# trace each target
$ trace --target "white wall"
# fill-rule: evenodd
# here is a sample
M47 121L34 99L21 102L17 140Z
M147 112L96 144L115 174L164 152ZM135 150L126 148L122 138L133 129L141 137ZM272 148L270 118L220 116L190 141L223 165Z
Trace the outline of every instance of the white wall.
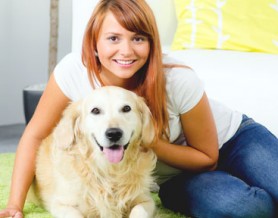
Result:
M26 86L34 84L47 82L48 76L48 51L49 29L49 12L50 0L1 0L0 3L0 125L4 125L25 122L24 117L22 95L22 91ZM58 57L59 60L67 53L71 51L72 9L72 0L60 0L60 13L59 34Z

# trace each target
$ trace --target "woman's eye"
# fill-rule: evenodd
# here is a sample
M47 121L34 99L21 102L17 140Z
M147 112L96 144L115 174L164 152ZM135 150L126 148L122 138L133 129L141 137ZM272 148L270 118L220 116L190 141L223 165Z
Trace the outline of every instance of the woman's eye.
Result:
M113 42L117 41L118 38L116 36L112 36L108 38L109 40Z
M127 105L122 108L122 112L126 113L127 112L131 111L131 107Z
M100 113L100 110L97 108L93 108L91 111L91 113L96 115Z
M146 41L146 37L142 36L136 36L135 38L134 36L134 41L137 42L141 42Z

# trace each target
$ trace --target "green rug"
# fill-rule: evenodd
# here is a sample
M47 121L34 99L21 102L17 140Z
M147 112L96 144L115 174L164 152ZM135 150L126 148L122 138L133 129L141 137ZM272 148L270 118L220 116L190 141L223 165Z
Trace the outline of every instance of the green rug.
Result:
M9 193L11 176L12 172L13 164L15 155L13 154L8 154L4 153L6 154L0 154L0 209L2 209L6 206ZM32 203L27 202L25 205L24 210L24 217L27 218L52 218L52 216L46 211L42 208ZM153 194L153 196L157 205L159 216L159 217L164 218L185 218L185 217L178 214L176 214L162 207L161 203L157 195L158 194Z

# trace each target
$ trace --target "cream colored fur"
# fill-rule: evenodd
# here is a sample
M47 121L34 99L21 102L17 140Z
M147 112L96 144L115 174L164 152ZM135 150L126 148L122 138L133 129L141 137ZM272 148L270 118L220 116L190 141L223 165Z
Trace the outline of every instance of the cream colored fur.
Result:
M150 188L154 182L152 174L156 161L156 155L147 147L153 141L154 131L150 112L142 98L133 93L117 87L104 87L93 91L91 95L79 102L73 103L64 111L63 116L51 135L45 139L39 149L37 157L36 175L33 187L42 204L54 217L79 218L83 217L120 218L124 217L137 218L144 218L153 217L155 212L155 205L150 194ZM124 136L119 140L121 144L129 143L122 160L118 163L109 162L95 141L105 147L110 143L105 136L105 131L110 128L117 128L122 130Z

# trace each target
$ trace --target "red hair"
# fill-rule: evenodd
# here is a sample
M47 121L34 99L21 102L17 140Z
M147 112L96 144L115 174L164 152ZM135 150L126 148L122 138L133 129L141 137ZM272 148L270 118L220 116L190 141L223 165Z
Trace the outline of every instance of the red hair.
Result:
M151 9L144 0L100 0L88 22L84 36L82 50L82 60L87 69L90 82L93 86L93 73L102 84L100 74L101 64L95 54L97 48L96 46L100 29L107 12L112 12L112 13L120 24L126 29L131 32L135 32L148 38L150 45L150 52L149 57L145 65L136 74L138 79L136 93L145 98L146 102L152 113L156 129L156 137L164 137L168 138L168 115L166 101L165 81L164 68L162 61L162 54L160 40L155 18Z

